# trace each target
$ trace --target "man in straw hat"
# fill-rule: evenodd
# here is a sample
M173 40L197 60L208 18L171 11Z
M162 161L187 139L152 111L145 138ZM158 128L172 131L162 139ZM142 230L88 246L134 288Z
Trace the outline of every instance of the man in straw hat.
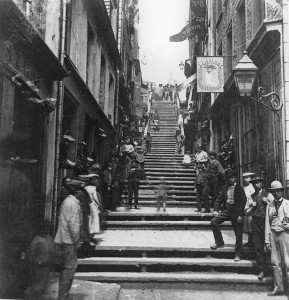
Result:
M246 196L244 190L241 186L237 184L237 173L233 170L231 170L226 173L228 183L218 197L215 202L214 209L214 217L211 221L211 225L213 232L215 240L215 244L211 245L211 249L215 250L218 248L224 247L224 241L220 229L220 225L224 222L230 220L232 224L235 234L236 238L235 251L235 261L240 261L242 254L242 222L244 213L244 209L246 202ZM219 213L221 205L224 207L223 211Z
M284 267L286 272L287 278L287 287L289 282L289 200L283 198L282 191L283 187L280 181L273 181L269 190L272 194L274 198L267 206L266 212L265 229L265 243L266 247L271 253L271 263L273 272L274 282L274 288L272 292L268 293L268 296L275 296L284 294L284 289L282 273L282 268Z

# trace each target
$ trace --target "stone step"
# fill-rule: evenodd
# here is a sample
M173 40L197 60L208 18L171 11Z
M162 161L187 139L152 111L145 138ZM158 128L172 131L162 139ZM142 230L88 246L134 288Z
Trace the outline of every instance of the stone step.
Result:
M190 201L196 203L196 196L194 195L178 195L170 194L169 196L168 194L168 199L175 200L186 201ZM139 197L139 201L144 200L150 201L148 200L156 201L156 196L153 194L144 194L140 193L138 199ZM122 199L126 199L128 193L126 192L125 191L121 197Z
M181 154L173 154L175 155L170 155L170 157L177 158L183 158L183 155ZM155 155L151 154L147 154L146 157L151 157L155 158L156 156ZM161 157L165 156L166 157L168 156L162 155L164 156L161 155L157 156L157 157L161 158Z
M189 185L178 185L170 184L169 186L168 184L168 189L171 190L178 190L183 191L185 192L186 190L193 191L194 189L191 184ZM140 184L139 188L145 190L152 190L151 185L147 184ZM127 186L127 184L124 185Z
M167 154L167 152L173 152L170 154L174 154L175 152L175 146L171 147L165 145L163 146L152 146L151 149L151 153L156 152L160 154Z
M196 207L196 203L195 201L191 201L173 200L167 200L166 204L168 208L169 207L180 208L184 207L188 207L193 208L191 207ZM156 207L156 200L144 200L140 199L138 202L141 207Z
M162 170L160 169L156 171L149 171L147 170L145 171L147 176L164 176L168 177L177 176L182 176L193 177L195 181L195 172L186 172L182 170L177 171L171 170Z
M194 163L190 168L185 168L182 163L182 160L166 160L160 159L159 161L157 160L152 160L146 159L145 162L145 168L152 168L150 167L159 168L165 169L172 168L177 168L183 170L191 170L196 171L192 168L194 167Z
M143 229L148 230L146 229L169 230L208 230L211 226L211 221L181 221L159 220L148 221L148 220L141 221L127 220L118 220L116 221L106 221L105 224L106 228L111 229L109 230L115 229L120 230L131 229L129 230L135 229L140 230L138 229ZM232 228L231 222L227 221L220 225L221 228L225 230L226 229L231 230Z
M155 157L152 157L150 152L150 154L145 155L145 161L148 162L168 162L177 163L181 164L183 159L183 156L171 155L159 155L155 154ZM191 161L194 162L194 160Z
M182 164L180 163L178 163L178 165L171 164L173 165L164 165L161 169L158 167L147 167L147 164L153 165L157 163L159 161L155 161L149 160L151 161L146 160L145 165L145 171L153 171L151 172L157 171L166 172L164 171L175 172L180 172L180 171L184 173L191 173L195 174L197 172L192 167L188 168L184 168ZM166 164L171 161L169 160L167 161L162 161ZM181 171L180 169L181 167Z
M179 176L177 178L178 181L185 180L187 181L192 180L190 181L193 185L195 178L196 177L191 177ZM164 180L166 180L169 184L171 181L175 181L176 179L175 177L163 176L162 176ZM157 180L156 177L158 175L154 176L148 175L147 178L149 181L153 180L151 181Z
M157 217L162 219L163 218L178 218L178 220L183 220L187 218L202 218L206 217L209 218L213 217L213 213L196 213L194 208L168 208L165 214L161 212L157 212L156 208L148 207L142 207L138 210L128 210L127 208L121 207L122 208L117 208L117 211L109 212L107 212L104 214L108 217L123 217L144 218L148 218Z
M267 286L272 283L272 278L266 278L262 281L258 280L256 275L250 274L227 273L213 272L186 272L182 273L178 272L175 273L171 272L160 273L146 272L134 272L129 273L123 272L75 272L75 279L92 281L107 282L151 282L175 282L182 283L187 282L211 284L214 283L221 283L224 285L233 284L238 285L250 285Z
M176 194L184 195L188 195L195 196L196 193L194 189L193 188L190 190L186 190L180 189L178 190L172 189L171 190L169 186L167 191L168 195L178 195ZM140 188L139 191L139 195L155 195L155 191L151 189Z
M177 265L200 266L221 267L240 268L251 268L256 266L256 262L253 260L242 260L236 263L233 259L211 258L174 258L168 257L170 258L140 257L142 258L136 257L90 257L88 258L84 258L78 259L78 266L93 265L105 265L109 266L114 265L132 265L136 266L163 265Z

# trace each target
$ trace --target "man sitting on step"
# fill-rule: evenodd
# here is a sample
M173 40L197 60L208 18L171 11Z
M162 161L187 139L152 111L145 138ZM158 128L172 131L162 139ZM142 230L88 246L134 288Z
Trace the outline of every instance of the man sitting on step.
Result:
M215 240L214 244L209 247L214 250L224 247L224 241L220 229L220 225L224 222L230 220L232 224L235 234L236 238L235 251L235 261L241 260L242 254L242 230L244 211L247 199L244 190L241 186L237 184L237 173L233 170L227 172L227 177L228 183L218 197L215 202L214 209L214 217L211 221L211 225L213 232ZM219 211L222 205L223 209L220 213Z

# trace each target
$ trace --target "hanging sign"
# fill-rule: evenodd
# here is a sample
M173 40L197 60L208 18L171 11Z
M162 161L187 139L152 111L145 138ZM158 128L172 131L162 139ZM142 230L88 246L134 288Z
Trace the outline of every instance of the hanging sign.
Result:
M190 0L190 22L191 28L194 28L194 35L203 36L205 32L205 28L206 10L206 1L204 0Z
M197 57L197 92L214 93L224 92L224 79L223 64L224 62L223 57L217 56L219 57Z

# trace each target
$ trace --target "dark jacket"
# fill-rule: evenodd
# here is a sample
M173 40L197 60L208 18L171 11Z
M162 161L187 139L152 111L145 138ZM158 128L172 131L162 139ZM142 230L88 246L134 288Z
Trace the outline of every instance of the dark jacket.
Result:
M261 193L257 192L251 195L252 199L256 206L254 206L251 212L251 216L253 217L265 219L266 214L267 202L263 201L263 197L267 197L269 194L266 190L262 189Z
M244 214L244 210L246 203L247 199L244 190L240 185L236 184L234 192L234 202L232 210L232 216L234 217L243 216ZM223 190L215 201L214 210L218 212L221 206L225 206L227 202L227 196L228 186L229 185L225 186Z

